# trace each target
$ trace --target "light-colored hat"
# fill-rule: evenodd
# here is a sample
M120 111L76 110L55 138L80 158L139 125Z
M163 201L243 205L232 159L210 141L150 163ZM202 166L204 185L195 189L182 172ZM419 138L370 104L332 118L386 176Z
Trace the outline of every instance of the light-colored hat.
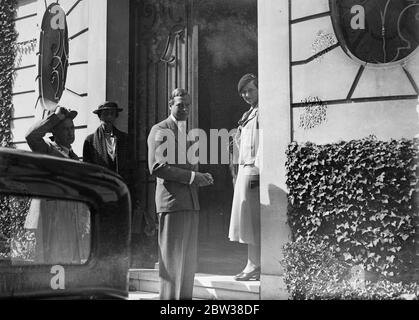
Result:
M61 107L63 109L67 111L65 114L65 119L70 118L68 119L74 120L74 119L78 114L78 112L74 110L72 110L68 108L58 105L57 108Z

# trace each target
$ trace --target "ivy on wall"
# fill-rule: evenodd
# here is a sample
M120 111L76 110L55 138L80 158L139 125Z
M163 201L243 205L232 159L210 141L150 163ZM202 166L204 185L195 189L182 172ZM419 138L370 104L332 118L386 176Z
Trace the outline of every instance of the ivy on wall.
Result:
M326 300L418 300L418 285L414 282L407 283L390 281L387 279L378 279L375 281L365 278L365 282L359 275L353 274L353 269L349 269L350 264L342 260L337 252L325 241L308 241L303 240L289 243L284 246L284 257L282 264L284 267L284 281L292 299L299 300L315 299Z
M31 260L34 258L35 240L35 236L33 230L27 230L24 226L31 202L29 198L0 195L0 259L6 259L4 260L13 259Z
M15 63L16 67L20 67L21 65L22 59L24 55L35 53L37 46L37 39L33 39L25 41L17 43L16 44L16 58Z
M13 104L12 106L12 99L14 64L16 56L16 45L17 33L15 29L15 24L14 20L16 12L17 2L16 0L2 0L0 3L0 147L11 147L12 143L11 125Z
M345 261L353 265L362 264L366 270L388 277L403 276L412 272L415 254L415 230L418 220L418 206L415 200L418 194L418 153L419 141L402 139L388 142L378 141L372 136L366 139L327 145L303 144L291 143L287 151L287 183L289 190L289 202L288 219L295 240L310 240L320 238L338 251Z
M16 46L17 34L14 20L16 12L17 0L1 0L0 5L0 147L12 147L12 139L11 126L13 111L12 99L14 76L14 66L16 55ZM21 213L19 202L8 199L4 197L0 197L0 259L9 258L12 253L12 234L21 237L21 235L16 235L16 225L24 223L24 218Z

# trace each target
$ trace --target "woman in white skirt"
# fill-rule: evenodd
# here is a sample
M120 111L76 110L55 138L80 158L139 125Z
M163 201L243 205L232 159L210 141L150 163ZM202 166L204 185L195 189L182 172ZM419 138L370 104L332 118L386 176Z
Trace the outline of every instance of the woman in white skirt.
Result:
M258 111L258 84L257 77L252 74L246 74L239 80L238 89L240 95L251 107L243 116L239 122L239 127L235 140L238 150L238 174L235 183L229 234L229 240L248 244L248 260L244 270L233 278L238 281L245 281L253 279L259 280L260 276L260 206L259 183L259 167L258 162L259 140Z

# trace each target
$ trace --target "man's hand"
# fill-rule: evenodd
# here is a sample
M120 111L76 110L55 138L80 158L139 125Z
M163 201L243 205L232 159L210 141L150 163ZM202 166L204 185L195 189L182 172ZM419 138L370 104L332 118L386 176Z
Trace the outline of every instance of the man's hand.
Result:
M198 187L202 187L209 186L214 184L214 180L211 174L209 173L204 173L196 172L195 174L195 178L193 183L197 185Z

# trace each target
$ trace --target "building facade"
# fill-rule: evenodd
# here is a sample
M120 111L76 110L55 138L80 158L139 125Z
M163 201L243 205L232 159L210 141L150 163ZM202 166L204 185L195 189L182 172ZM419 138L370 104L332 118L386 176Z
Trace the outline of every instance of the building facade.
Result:
M362 29L364 22L373 27L377 11L369 8L352 7L357 5L348 0L342 8L334 0L236 0L232 2L254 13L258 31L249 28L249 39L255 35L256 46L243 47L232 51L241 64L234 65L234 57L229 66L221 65L230 58L222 46L212 46L209 34L225 27L227 32L241 26L236 17L215 24L219 29L209 27L203 31L206 20L200 10L204 5L198 0L159 1L155 0L60 0L59 4L66 16L69 44L67 78L59 103L77 111L75 153L81 156L84 138L96 129L100 120L91 112L105 100L115 101L124 109L117 121L117 126L131 135L130 143L138 169L134 178L137 182L135 201L139 201L148 219L154 215L154 181L147 173L146 137L151 126L168 115L167 98L173 87L184 87L192 93L193 106L189 127L222 128L231 129L237 120L226 106L240 104L239 96L232 100L229 92L234 92L236 82L246 71L258 72L261 122L263 145L263 169L261 175L262 260L261 299L287 299L280 262L282 246L290 239L287 217L286 158L285 151L290 141L324 143L363 138L373 134L380 140L414 137L418 132L417 114L419 74L419 53L416 42L408 42L412 46L404 56L391 58L392 51L381 62L379 53L368 62L362 60L363 51L351 46L350 32L340 29L342 16L353 18L354 30ZM13 95L13 141L18 148L28 149L24 137L26 130L35 120L45 116L39 86L39 51L42 20L48 7L57 1L46 0L19 0L15 26L19 34ZM226 237L229 214L227 203L203 214L204 225L201 229L208 239ZM229 179L227 171L216 167L213 173L222 180L219 187L212 190L213 194L230 196L231 186L223 190ZM398 12L400 18L409 10L417 10L417 2L408 1ZM376 45L365 37L360 46L373 52ZM223 43L234 44L234 40L228 39ZM410 3L414 6L403 12ZM376 1L368 0L372 7Z

